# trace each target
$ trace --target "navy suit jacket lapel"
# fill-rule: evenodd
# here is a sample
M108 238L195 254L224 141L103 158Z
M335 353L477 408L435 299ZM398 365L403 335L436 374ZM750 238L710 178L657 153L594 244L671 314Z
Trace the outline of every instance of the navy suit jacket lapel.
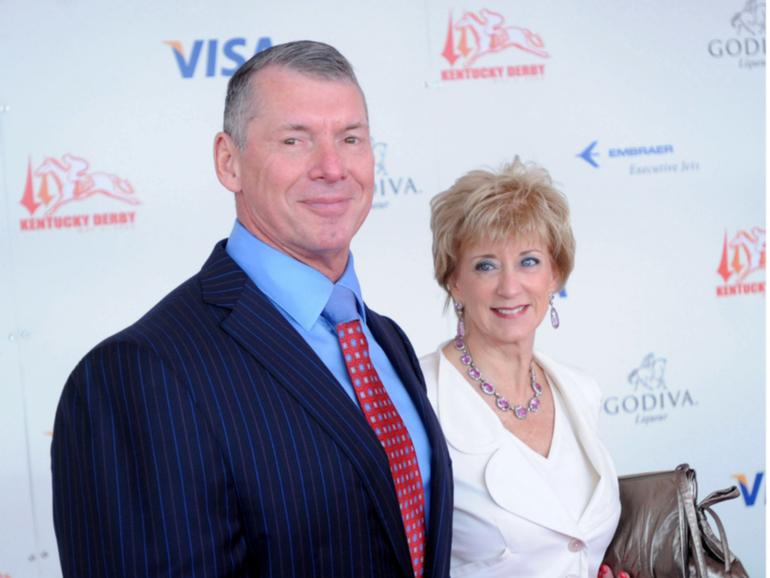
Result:
M284 388L317 422L339 446L357 470L386 529L396 556L406 571L411 573L411 564L398 504L393 487L387 457L375 435L361 412L344 392L334 377L314 352L224 250L224 242L220 242L201 271L201 287L204 300L210 304L231 310L221 323L221 327L246 350L273 376L275 383Z
M451 524L443 518L444 514L451 511L453 504L453 493L451 476L444 473L451 471L449 467L450 459L446 442L435 414L430 406L426 392L426 388L418 362L406 340L406 336L389 322L367 308L367 324L376 340L385 351L410 395L425 428L431 445L431 520L428 528L427 545L426 575L448 576L448 568L437 568L437 558L439 551L451 546ZM448 555L443 557L448 561Z

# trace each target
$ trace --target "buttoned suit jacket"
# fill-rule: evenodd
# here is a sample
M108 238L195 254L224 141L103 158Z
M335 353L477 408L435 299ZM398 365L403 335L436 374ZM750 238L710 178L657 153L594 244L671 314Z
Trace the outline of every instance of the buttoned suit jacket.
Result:
M601 392L595 380L582 371L560 363L539 352L535 352L535 360L545 371L561 395L564 408L570 417L574 432L589 461L600 478L580 518L575 521L539 468L527 465L536 456L511 434L464 377L439 351L420 359L429 395L449 445L455 478L452 577L502 578L515 575L535 578L561 576L594 578L617 525L620 509L617 475L611 456L600 440L598 426Z
M172 292L135 324L101 343L80 362L65 385L57 411L52 446L54 521L64 577L314 577L395 577L412 575L408 547L386 455L364 416L313 351L225 251L225 242L220 242L200 272ZM448 577L451 536L452 488L450 462L444 439L428 401L418 362L405 335L394 322L367 309L367 324L401 378L423 422L432 448L430 518L428 527L425 577Z

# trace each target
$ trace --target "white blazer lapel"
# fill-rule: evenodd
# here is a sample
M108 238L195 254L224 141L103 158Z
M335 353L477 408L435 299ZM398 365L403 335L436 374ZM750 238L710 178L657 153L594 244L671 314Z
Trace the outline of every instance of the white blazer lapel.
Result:
M438 354L438 367L436 401L436 412L448 443L457 451L467 454L483 454L491 452L500 446L505 431L498 419L489 419L489 409L471 386L439 349Z
M537 362L544 368L561 394L576 436L588 459L599 477L596 487L579 521L580 527L592 527L599 524L613 513L612 504L618 500L617 475L608 452L601 444L598 433L598 410L601 394L595 381L587 376L561 365L538 353L536 357Z
M567 535L581 537L582 533L577 523L573 520L547 480L539 472L539 468L534 464L521 466L536 457L530 455L511 439L505 443L491 456L484 473L484 478L487 489L494 501L502 508L514 514L542 526Z
M557 497L549 484L540 474L536 464L527 465L537 456L527 454L526 450L502 424L499 419L462 375L439 350L436 401L436 411L448 443L459 453L479 456L490 455L483 473L483 483L491 497L501 508L535 523L568 535L580 536L579 529ZM459 475L463 460L459 459L454 461L455 472Z

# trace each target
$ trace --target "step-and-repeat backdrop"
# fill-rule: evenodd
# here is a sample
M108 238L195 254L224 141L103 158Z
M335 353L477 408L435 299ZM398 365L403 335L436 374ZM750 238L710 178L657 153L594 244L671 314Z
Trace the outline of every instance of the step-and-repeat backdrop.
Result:
M253 52L293 39L317 39L334 44L352 60L368 98L376 162L375 208L353 244L366 299L372 307L398 319L422 355L452 335L453 319L442 311L443 296L432 280L428 200L469 169L497 166L517 155L546 167L570 201L578 244L576 272L557 302L563 327L539 329L538 348L594 374L603 386L602 432L621 473L666 469L686 461L698 470L701 494L735 484L742 497L717 507L736 551L753 576L764 576L765 200L765 0L611 2L465 0L197 1L0 0L0 397L0 578L60 577L52 517L49 451L55 407L67 374L92 345L130 323L201 266L214 243L227 235L234 219L232 195L217 183L212 164L212 137L220 127L226 81Z

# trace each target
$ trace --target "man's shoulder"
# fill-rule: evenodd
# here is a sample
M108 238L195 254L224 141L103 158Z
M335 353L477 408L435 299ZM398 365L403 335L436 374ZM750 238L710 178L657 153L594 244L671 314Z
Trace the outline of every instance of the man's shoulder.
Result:
M200 289L199 274L196 274L172 290L138 319L128 326L104 339L91 349L84 357L84 361L94 357L98 357L107 360L119 351L151 352L157 350L159 345L173 340L178 334L189 335L189 329L203 313L203 303L200 297Z
M159 344L167 344L174 341L180 342L194 338L200 328L219 324L243 288L245 276L240 269L226 254L223 243L219 243L200 271L188 278L162 298L137 320L127 327L108 337L95 346L88 355L96 351L110 350L116 346L135 346L142 348L156 349Z

